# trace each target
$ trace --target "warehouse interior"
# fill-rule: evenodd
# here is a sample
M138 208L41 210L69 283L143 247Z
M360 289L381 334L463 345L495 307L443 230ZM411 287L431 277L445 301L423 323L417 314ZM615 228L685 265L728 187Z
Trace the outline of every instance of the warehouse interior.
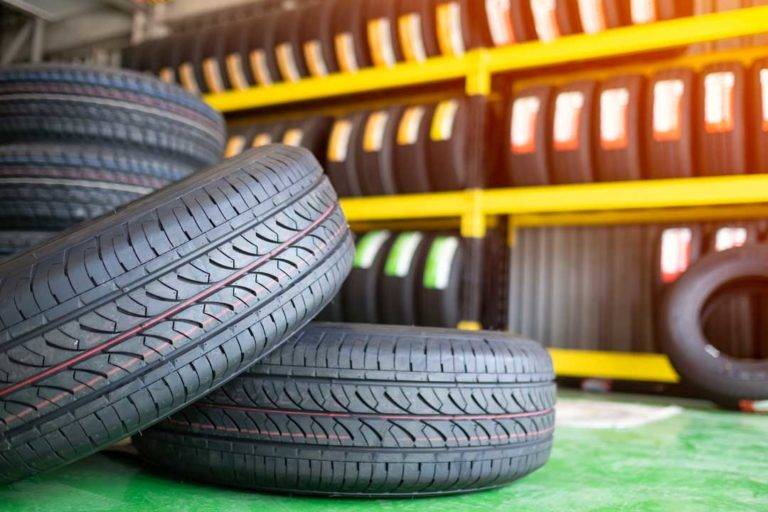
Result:
M759 0L6 0L0 4L0 511L350 510L764 510L768 511L768 133L768 2Z

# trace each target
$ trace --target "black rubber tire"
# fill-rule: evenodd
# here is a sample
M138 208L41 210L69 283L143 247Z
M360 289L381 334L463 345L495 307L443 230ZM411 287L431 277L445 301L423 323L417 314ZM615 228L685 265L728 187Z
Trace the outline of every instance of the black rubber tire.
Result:
M439 103L432 113L430 120L430 138L427 148L427 156L430 174L430 181L435 191L459 190L465 188L468 183L469 152L471 151L468 135L471 131L469 125L470 114L469 100L465 98L456 98ZM435 138L435 125L440 120L436 118L440 111L441 105L449 105L456 101L457 108L451 124L450 135L446 138Z
M503 486L545 465L549 456L554 425L555 386L550 356L539 344L503 333L349 324L312 323L291 341L228 385L133 439L143 457L175 475L270 492L357 497L404 497L453 494Z
M665 296L661 312L662 341L673 365L684 380L701 389L713 399L725 405L734 406L740 403L768 399L768 360L741 360L728 357L712 347L703 334L701 313L709 300L716 292L738 282L759 281L768 280L768 245L752 245L707 255L692 266L678 279Z
M80 459L146 427L209 392L252 364L310 319L335 295L352 263L352 242L334 192L316 161L306 150L274 146L248 152L141 199L108 215L0 263L0 482L8 482Z
M106 146L102 147L71 144L15 144L0 146L0 225L7 229L58 230L103 214L192 173L193 168L173 161L164 161L158 156L148 156L141 152Z
M372 111L368 113L358 136L356 147L357 169L358 178L363 195L393 195L398 193L395 177L394 158L394 149L399 122L403 108L399 106L395 106L385 109ZM376 133L377 121L381 123L380 130ZM374 139L378 134L380 138L377 146ZM373 146L368 146L369 141L374 142Z
M36 231L8 231L4 230L0 232L0 259L31 248L55 236L56 232Z
M401 232L395 239L386 257L380 278L378 294L379 306L379 316L382 323L394 325L418 325L419 299L420 295L417 291L421 284L427 252L431 244L432 237L428 232Z
M367 117L367 112L357 112L348 116L336 118L330 131L325 162L325 169L332 184L340 197L356 197L362 195L361 185L358 178L356 148L360 141L360 134L363 130L364 122Z
M354 263L343 289L344 319L350 322L379 323L380 279L385 261L394 240L391 232L384 230L370 231L357 239Z
M301 43L304 60L308 70L312 76L325 76L339 71L334 48L333 19L335 6L338 0L322 0L302 7L304 12L301 29Z
M225 136L223 120L218 113L177 86L164 83L152 77L129 71L60 64L37 64L9 67L0 71L0 143L39 142L74 142L117 145L124 148L130 147L176 159L192 166L201 167L216 163L222 158Z
M456 327L460 320L461 297L464 255L464 250L461 239L455 236L438 236L433 239L427 255L421 282L418 287L419 299L419 323L428 326L452 328Z
M427 105L417 105L404 108L398 120L393 150L393 163L397 190L402 193L424 193L432 191L429 175L429 166L427 156L427 148L430 142L430 121L433 115L434 107Z

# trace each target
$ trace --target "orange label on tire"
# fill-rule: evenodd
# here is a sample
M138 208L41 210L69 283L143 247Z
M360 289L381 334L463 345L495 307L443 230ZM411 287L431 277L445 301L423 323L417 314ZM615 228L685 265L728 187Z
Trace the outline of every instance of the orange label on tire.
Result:
M304 134L302 129L298 128L293 128L286 131L282 139L282 143L286 145L297 147L301 146Z
M210 57L203 60L203 73L207 88L210 92L217 93L223 92L225 88L223 82L217 58Z
M715 72L707 74L704 78L704 115L705 131L708 133L721 133L733 131L734 125L734 96L735 76L733 72L726 71L724 72Z
M354 41L352 34L348 32L344 32L336 35L334 39L335 53L341 70L347 72L354 72L359 69L359 65L357 61L355 52Z
M579 127L585 100L583 93L578 91L559 92L555 102L555 108L553 132L553 146L555 150L562 151L571 151L577 149L579 145Z
M425 108L420 106L413 106L408 108L407 108L403 114L398 127L397 140L398 145L410 145L416 143L419 134L419 130L425 113Z
M258 49L250 52L249 57L250 64L253 75L258 83L263 86L272 85L273 80L266 61L266 55L264 50Z
M556 5L556 0L531 0L531 6L535 27L539 40L546 42L560 37L561 32L557 18Z
M256 148L267 145L272 143L272 138L270 134L266 133L260 133L255 136L251 144L251 147Z
M510 0L485 0L485 11L489 30L494 46L502 46L515 43L516 39L512 22L512 16Z
M290 43L281 43L275 47L275 52L279 69L282 76L286 81L295 82L301 78L300 76L292 47Z
M445 100L436 107L430 128L430 138L434 141L442 141L449 140L452 136L456 116L459 106L458 100Z
M385 111L372 112L368 117L364 130L363 148L365 152L376 152L381 150L383 143L386 126L390 115Z
M436 26L439 47L442 54L448 56L459 56L464 54L465 50L462 29L461 11L458 2L446 2L436 6Z
M412 13L403 15L398 18L398 34L401 47L406 61L413 61L420 62L427 59L422 30L422 22L421 15L417 13Z
M195 76L194 69L190 63L182 63L179 67L179 72L180 80L184 89L193 94L200 94L200 90Z
M660 142L680 140L681 136L682 98L685 91L685 86L682 80L676 79L658 81L654 84L653 99L653 139Z
M233 157L241 153L245 146L246 141L244 136L240 135L236 135L229 138L226 146L225 151L224 157L229 158Z
M163 67L159 72L159 76L160 80L166 83L175 83L175 75L172 67Z
M328 160L334 162L342 162L346 160L353 126L352 122L345 119L335 121L329 139L327 155Z
M653 22L657 20L656 5L656 0L631 0L630 4L631 16L631 20L633 24L641 24Z
M392 43L392 28L389 20L384 18L369 20L367 24L367 31L368 41L372 59L374 66L385 67L392 67L396 62L396 60Z
M603 90L600 97L600 141L602 149L607 150L625 149L628 145L628 120L627 113L629 102L629 91L625 88Z
M320 40L315 39L304 42L303 47L304 56L309 71L312 76L319 77L327 76L329 72L322 52Z
M541 104L540 98L533 96L527 96L515 99L512 109L512 114L510 130L510 140L512 153L517 154L528 154L536 151L536 126Z
M606 29L605 13L604 10L603 0L578 0L579 13L581 22L584 32L590 34L599 32Z
M234 89L241 90L247 89L250 86L246 77L241 56L237 53L232 53L227 56L225 62L229 79Z

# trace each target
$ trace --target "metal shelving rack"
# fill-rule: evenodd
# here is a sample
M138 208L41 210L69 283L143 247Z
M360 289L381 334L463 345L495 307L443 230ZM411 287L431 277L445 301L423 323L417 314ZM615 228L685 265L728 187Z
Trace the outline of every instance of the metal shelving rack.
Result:
M469 250L470 270L464 281L463 319L458 328L480 329L483 245L489 226L499 224L499 219L505 217L508 223L508 243L513 246L516 227L610 224L752 218L768 215L768 175L737 176L520 188L481 189L474 186L464 191L345 199L341 203L351 224L375 225L449 219L457 223ZM583 62L673 48L708 41L768 33L768 7L751 7L731 11L612 29L601 33L572 35L548 43L532 42L501 48L471 50L461 57L437 57L422 63L402 63L386 69L374 68L293 82L208 95L205 100L223 113L250 111L436 83L463 80L465 92L482 113L486 99L492 92L492 78L498 75L524 72L574 62ZM591 377L674 383L679 379L665 355L550 349L558 376ZM480 150L471 163L474 168L469 176L480 176L484 158Z

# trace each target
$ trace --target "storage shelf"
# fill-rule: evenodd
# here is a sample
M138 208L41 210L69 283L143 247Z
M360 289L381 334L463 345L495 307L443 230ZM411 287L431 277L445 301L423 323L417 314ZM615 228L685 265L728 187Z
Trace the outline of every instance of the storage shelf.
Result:
M517 227L549 225L576 225L682 221L706 218L709 211L713 218L730 218L749 217L751 213L767 213L762 203L768 203L768 174L727 176L532 187L494 189L407 195L346 198L340 201L349 222L400 221L406 219L459 218L462 236L483 238L489 216L508 215L512 224Z
M599 378L617 380L658 382L663 383L676 383L680 380L678 375L665 355L652 353L636 353L593 351L550 348L549 351L552 358L556 375L560 377L591 378Z
M461 57L436 57L421 63L402 63L389 68L369 68L353 73L340 73L320 78L309 78L291 83L279 83L272 85L208 95L203 98L213 107L223 112L232 112L389 89L461 79L465 80L466 92L471 95L489 94L492 74L541 68L548 66L621 56L688 45L696 43L768 32L768 7L761 6L618 28L594 34L580 34L563 37L551 42L530 42L499 48L471 50Z

